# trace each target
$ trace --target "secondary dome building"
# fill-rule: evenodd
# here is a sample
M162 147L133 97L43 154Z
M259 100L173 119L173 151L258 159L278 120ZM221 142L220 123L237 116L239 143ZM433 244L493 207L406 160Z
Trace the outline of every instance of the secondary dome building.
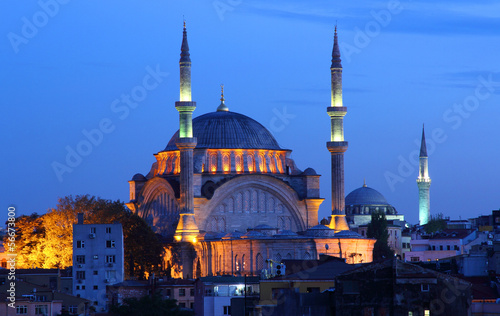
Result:
M348 229L347 224L343 225L344 209L336 210L335 217L339 225L332 227L318 226L318 208L324 199L320 197L319 176L311 167L301 171L290 157L291 150L282 148L266 128L248 116L230 111L224 100L223 89L221 95L221 102L216 111L191 119L197 104L191 100L190 59L186 29L184 28L180 65L180 100L174 104L179 113L179 130L172 136L165 149L155 154L156 160L146 175L136 174L130 182L130 201L127 206L147 221L155 231L171 241L167 247L166 261L170 263L174 276L190 277L223 274L257 275L265 267L267 258L279 262L283 259L315 259L327 248L329 254L347 258L350 263L371 262L374 240L364 238L356 234L338 234L343 230ZM335 34L335 46L338 52L337 38Z
M356 189L347 195L345 199L346 213L347 221L351 228L358 227L362 225L367 225L371 220L371 214L376 211L381 211L385 213L387 220L397 220L404 221L404 215L399 215L395 208L387 202L386 198L381 193L374 189L369 187L365 183L361 188Z

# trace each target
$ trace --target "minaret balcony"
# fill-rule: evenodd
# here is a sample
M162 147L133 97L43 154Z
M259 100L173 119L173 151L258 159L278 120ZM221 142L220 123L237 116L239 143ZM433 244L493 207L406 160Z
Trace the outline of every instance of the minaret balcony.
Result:
M196 108L196 102L192 101L179 101L175 102L175 108L180 112L193 112Z
M346 115L347 111L347 107L335 106L333 107L329 107L327 108L327 112L330 117L343 117Z

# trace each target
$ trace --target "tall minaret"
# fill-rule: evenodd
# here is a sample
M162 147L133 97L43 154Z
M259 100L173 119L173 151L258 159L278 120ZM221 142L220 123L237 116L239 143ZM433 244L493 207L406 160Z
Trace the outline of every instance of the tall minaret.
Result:
M332 53L331 76L331 106L327 108L327 112L331 119L331 140L327 143L327 147L331 154L332 192L332 213L329 227L337 232L349 229L345 216L344 172L344 154L348 147L348 143L344 141L343 122L343 118L347 112L347 108L343 106L342 95L342 68L337 33L337 28L335 25L334 44Z
M428 158L426 146L425 135L425 131L423 126L421 145L419 159L419 176L417 179L417 183L419 191L419 224L423 225L427 224L430 219L430 195L429 188L430 190L431 180L428 171Z
M196 237L199 231L195 221L194 210L194 199L193 176L194 171L193 154L193 150L196 146L198 140L193 136L192 125L192 113L196 107L196 103L191 100L191 63L185 22L184 22L182 46L181 45L180 72L180 101L176 102L175 106L179 113L179 137L176 141L176 145L180 151L180 219L174 237L176 241L196 242Z

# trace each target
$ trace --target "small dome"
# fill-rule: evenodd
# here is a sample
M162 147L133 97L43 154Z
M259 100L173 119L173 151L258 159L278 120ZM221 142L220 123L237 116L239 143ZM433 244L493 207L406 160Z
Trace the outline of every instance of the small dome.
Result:
M282 230L277 234L273 235L273 237L282 238L297 237L298 235L298 234L290 230Z
M389 204L383 195L374 189L366 186L357 189L348 194L345 199L345 205L389 205Z
M249 117L238 113L227 111L218 111L202 115L193 119L192 123L193 129L193 136L197 138L197 148L228 149L258 149L279 150L281 149L277 142L270 132L261 124ZM177 131L170 140L164 151L177 150L177 146L175 144L179 131Z
M334 237L341 238L364 238L364 237L357 233L352 231L346 230L342 231L341 231L335 234Z
M236 232L231 232L226 234L221 238L223 239L234 239L239 238L244 235L243 234L243 233L235 231Z
M264 234L258 231L251 230L249 231L240 237L243 239L261 238L266 237Z
M334 235L334 230L333 230L326 226L322 225L316 225L316 226L309 228L305 233L306 236L313 237L333 237Z
M316 175L317 175L316 171L312 168L308 168L304 170L303 175L311 176Z
M144 175L143 175L139 173L135 174L132 178L132 181L145 181L147 180Z

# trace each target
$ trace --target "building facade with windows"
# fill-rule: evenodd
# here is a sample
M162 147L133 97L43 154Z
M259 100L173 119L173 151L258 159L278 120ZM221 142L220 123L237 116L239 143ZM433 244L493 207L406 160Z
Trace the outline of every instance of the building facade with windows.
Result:
M83 224L83 214L78 214L78 223L73 226L73 294L91 301L91 306L93 306L97 312L107 311L107 302L109 301L106 294L106 286L117 283L123 282L124 276L124 260L123 233L121 224Z

